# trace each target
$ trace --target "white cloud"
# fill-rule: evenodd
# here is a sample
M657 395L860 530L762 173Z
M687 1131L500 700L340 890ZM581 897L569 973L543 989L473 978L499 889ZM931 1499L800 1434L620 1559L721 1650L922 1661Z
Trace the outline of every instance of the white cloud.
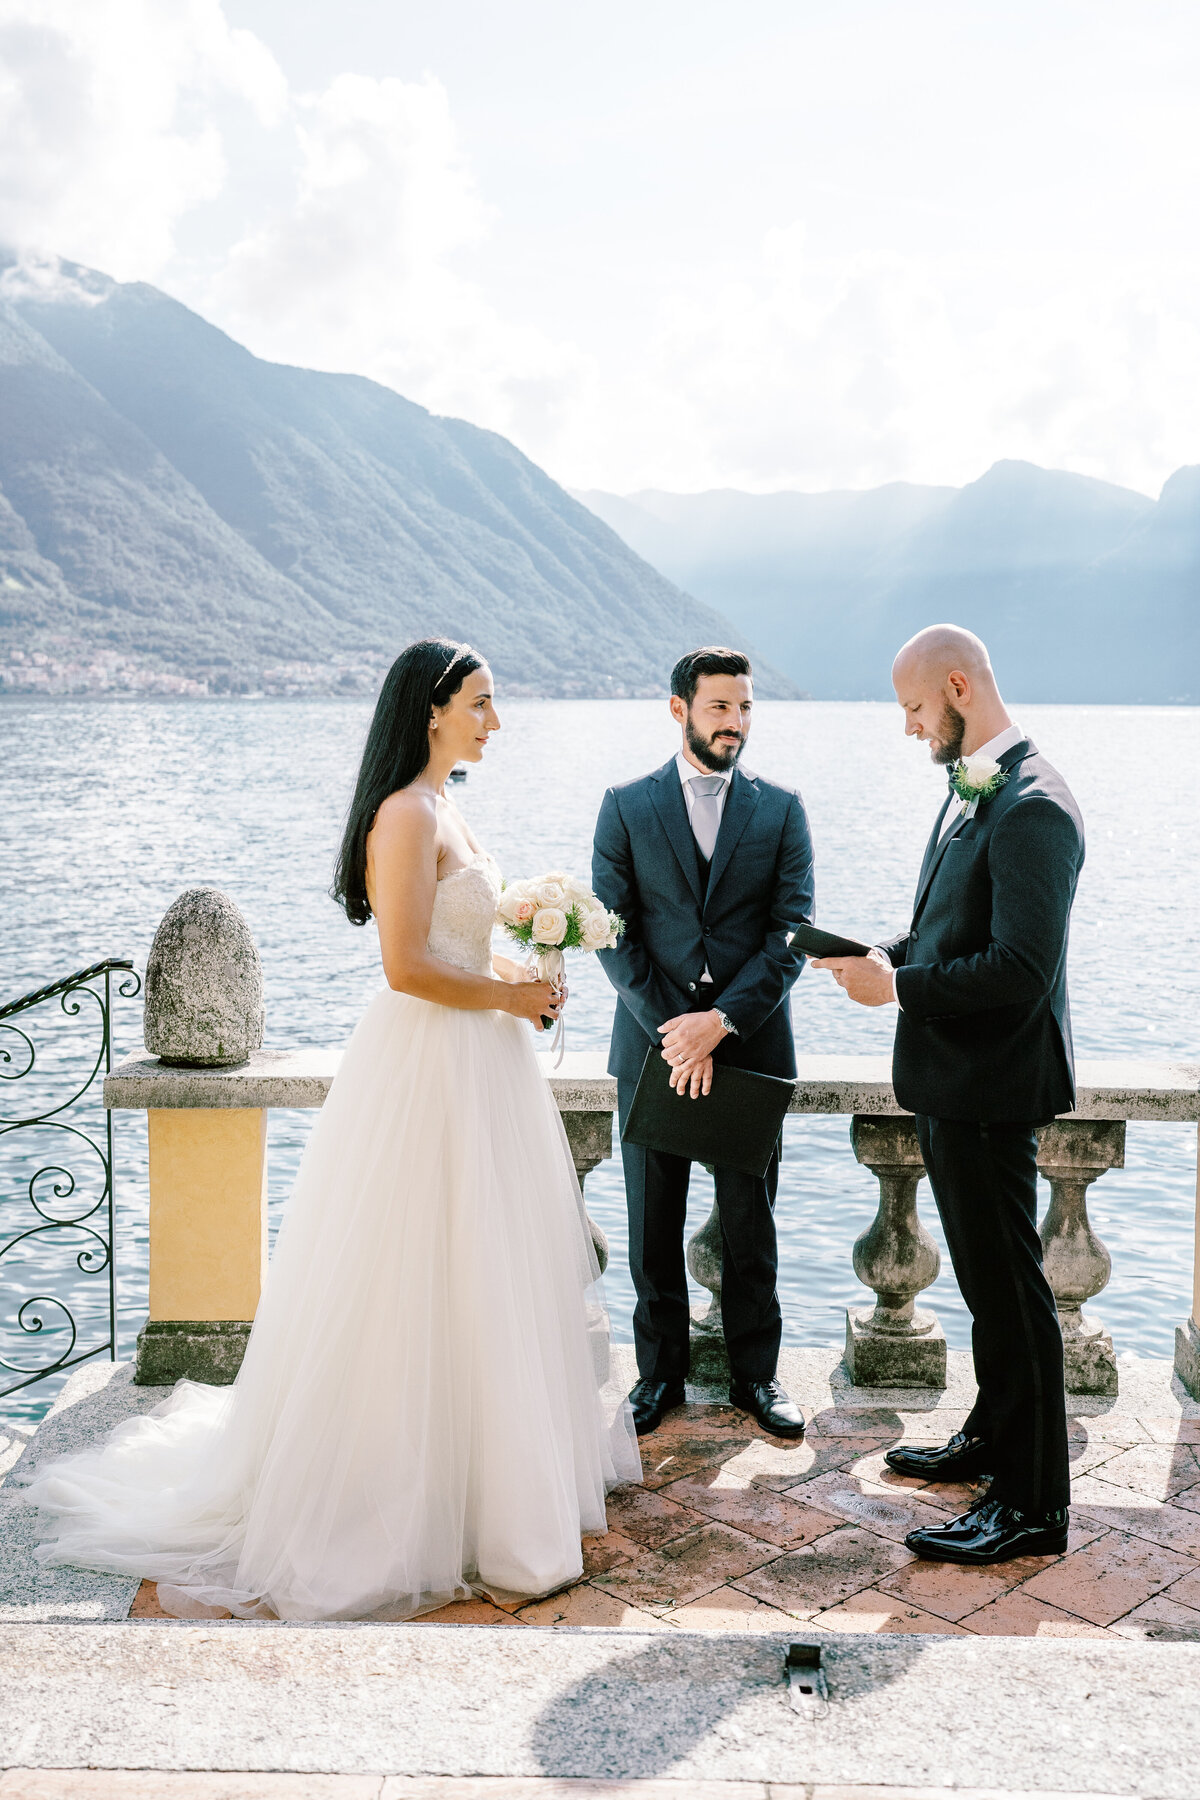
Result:
M1153 102L1170 70L1149 69L1139 122L1164 119L1153 168L1120 164L1124 190L1045 153L1065 130L1052 95L1043 106L1046 137L995 180L994 231L983 230L972 179L993 180L991 139L959 132L963 158L981 158L945 193L938 162L916 160L891 179L886 119L891 70L873 100L883 122L876 140L854 132L795 209L770 225L787 181L740 146L753 120L715 139L704 106L695 146L715 144L733 160L709 173L726 197L707 206L704 178L694 174L637 210L655 169L638 158L657 147L666 171L689 124L686 109L620 159L604 131L554 132L535 105L560 103L535 70L518 133L546 160L568 146L575 160L539 207L504 164L506 186L483 192L442 81L335 72L311 93L291 89L266 45L229 23L218 0L0 0L0 237L162 284L268 358L371 375L421 403L502 430L563 481L614 488L863 486L894 479L966 482L999 456L1021 456L1154 490L1175 465L1200 458L1200 326L1193 306L1200 260L1177 230L1157 243L1145 196L1167 211L1168 179L1190 183L1181 112ZM505 104L470 116L485 148L518 131ZM1057 242L1055 220L1102 217L1098 234ZM1022 216L1046 184L1042 164L1054 170L1054 193L1035 228ZM1121 198L1124 238L1102 212L1108 194ZM832 112L811 127L818 136L838 128ZM792 170L802 191L807 167L798 152ZM909 128L897 151L925 141ZM757 203L769 173L773 200Z
M504 319L462 267L492 222L460 149L446 91L432 76L414 83L342 73L320 94L295 98L293 116L299 154L294 191L284 208L233 246L210 291L210 304L224 325L273 358L368 373L439 411L463 412L480 422L511 429L529 405L532 386L538 413L571 366L572 356L541 335Z
M243 101L265 127L279 121L286 103L286 83L269 50L251 33L229 27L219 0L0 0L0 239L98 264L121 279L154 278L175 252L177 226L194 208L220 194L228 175L222 137L210 113L220 102Z

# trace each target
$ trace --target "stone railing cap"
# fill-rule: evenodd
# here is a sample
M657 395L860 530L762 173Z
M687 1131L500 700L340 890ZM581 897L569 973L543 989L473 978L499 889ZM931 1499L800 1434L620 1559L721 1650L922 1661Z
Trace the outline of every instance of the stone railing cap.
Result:
M144 1053L122 1061L104 1081L104 1104L115 1111L172 1108L316 1108L322 1106L340 1060L339 1050L306 1048L302 1050L258 1050L237 1068L188 1068L169 1066ZM1167 1063L1128 1059L1084 1060L1077 1065L1078 1099L1072 1118L1192 1122L1200 1120L1200 1063ZM891 1086L889 1056L809 1055L800 1057L791 1112L806 1114L900 1114ZM557 1071L547 1055L539 1058L561 1111L614 1111L617 1082L607 1072L604 1052L568 1052Z

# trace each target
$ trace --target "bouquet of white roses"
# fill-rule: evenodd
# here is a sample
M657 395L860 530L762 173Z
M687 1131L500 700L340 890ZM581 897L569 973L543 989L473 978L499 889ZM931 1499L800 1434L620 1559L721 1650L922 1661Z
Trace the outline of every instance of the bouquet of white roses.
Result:
M529 967L536 969L538 978L560 986L564 970L564 951L572 950L591 952L615 947L624 929L623 919L605 908L590 887L567 874L556 871L538 877L506 884L499 899L496 921L510 937L529 952Z

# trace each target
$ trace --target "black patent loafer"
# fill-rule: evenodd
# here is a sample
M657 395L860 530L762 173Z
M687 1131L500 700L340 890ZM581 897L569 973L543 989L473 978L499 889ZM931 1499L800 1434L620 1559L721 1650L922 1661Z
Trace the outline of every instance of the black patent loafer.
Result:
M944 1481L970 1480L990 1472L990 1448L986 1440L958 1432L943 1446L898 1446L885 1454L885 1461L890 1468L903 1475L933 1482Z
M658 1426L667 1412L684 1404L685 1390L683 1381L669 1382L640 1379L631 1390L629 1397L636 1433L640 1436L653 1432Z
M756 1383L733 1381L730 1390L730 1403L751 1415L765 1431L773 1435L788 1438L802 1438L805 1430L805 1419L800 1409L792 1402L779 1382L774 1380Z
M988 1566L1023 1557L1063 1554L1067 1547L1070 1510L1066 1507L1038 1513L1026 1512L998 1501L983 1500L961 1516L943 1525L914 1530L905 1537L906 1548L925 1559L975 1566Z

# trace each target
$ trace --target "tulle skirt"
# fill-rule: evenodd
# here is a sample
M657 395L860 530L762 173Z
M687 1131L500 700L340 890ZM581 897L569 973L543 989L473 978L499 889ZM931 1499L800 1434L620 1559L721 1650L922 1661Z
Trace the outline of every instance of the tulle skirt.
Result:
M527 1028L505 1014L448 1009L385 989L360 1021L304 1153L238 1382L222 1389L182 1381L156 1412L121 1424L101 1446L48 1467L29 1491L52 1529L40 1557L156 1580L164 1609L184 1617L223 1607L239 1615L304 1620L411 1616L480 1591L502 1599L548 1594L582 1575L580 1535L604 1531L606 1490L642 1476L628 1406L609 1377L609 1327L595 1256L562 1123L538 1067Z

